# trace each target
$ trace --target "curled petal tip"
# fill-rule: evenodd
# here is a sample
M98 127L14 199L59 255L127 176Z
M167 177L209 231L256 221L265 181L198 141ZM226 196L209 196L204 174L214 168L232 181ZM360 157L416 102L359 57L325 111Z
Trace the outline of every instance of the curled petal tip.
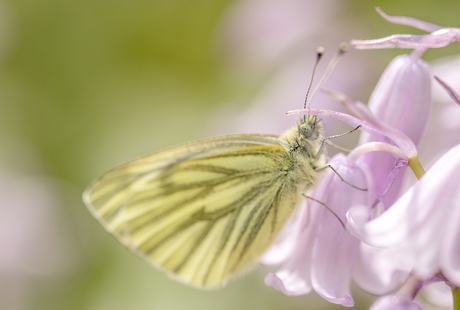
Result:
M285 291L285 288L282 280L273 273L268 273L264 280L264 281L267 286L271 286L277 290L283 292Z
M447 84L438 77L436 76L434 76L434 77L439 84L446 90L449 95L453 100L455 102L460 105L460 95L459 95Z
M435 24L410 17L402 16L391 16L385 13L381 9L376 8L377 12L388 21L393 23L410 26L429 32L431 34L421 35L398 34L378 39L368 40L353 40L349 43L356 49L370 49L393 48L426 49L431 48L439 48L444 47L455 41L460 41L460 28L455 28L443 27Z
M323 296L322 294L318 294L322 297L328 301L332 303L341 305L345 307L354 307L354 302L353 298L349 295L345 295L341 297L333 297Z
M417 19L412 17L402 16L394 16L386 14L380 7L375 7L375 10L386 20L392 23L410 26L419 29L429 32L432 32L443 28L445 28L436 24Z
M287 296L295 296L307 294L311 291L311 287L300 277L296 274L286 270L282 270L277 273L270 273L266 276L264 281L266 285L271 286L277 290L281 292Z

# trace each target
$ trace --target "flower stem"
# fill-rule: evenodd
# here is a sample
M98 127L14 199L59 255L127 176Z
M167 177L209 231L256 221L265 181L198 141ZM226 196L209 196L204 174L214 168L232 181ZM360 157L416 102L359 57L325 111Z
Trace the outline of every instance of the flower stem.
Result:
M412 170L417 178L418 179L420 179L425 173L425 172L419 160L418 161L418 156L414 156L416 157L411 157L409 160L408 165Z
M453 309L456 310L460 310L460 288L452 288L453 302Z

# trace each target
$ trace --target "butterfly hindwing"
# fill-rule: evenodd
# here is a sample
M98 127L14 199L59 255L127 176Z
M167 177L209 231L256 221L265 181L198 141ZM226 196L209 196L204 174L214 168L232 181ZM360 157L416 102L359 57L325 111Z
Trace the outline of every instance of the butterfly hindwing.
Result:
M233 276L242 273L255 264L260 255L270 246L281 228L293 212L297 198L297 187L287 174L294 164L282 141L274 136L258 135L236 135L204 140L173 148L127 163L110 171L95 182L85 193L85 201L99 221L124 244L136 253L183 281L204 287L219 287Z

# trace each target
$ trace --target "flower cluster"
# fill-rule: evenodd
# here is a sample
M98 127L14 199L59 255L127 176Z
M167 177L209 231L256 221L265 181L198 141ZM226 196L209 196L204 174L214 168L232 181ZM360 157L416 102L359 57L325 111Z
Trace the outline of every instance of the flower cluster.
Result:
M425 174L418 159L418 149L425 135L432 108L431 86L434 78L445 89L454 102L460 104L460 96L437 76L433 78L430 65L420 58L426 49L443 47L454 41L460 41L460 29L443 27L408 17L389 16L377 8L378 12L390 22L411 26L430 32L426 35L394 35L379 40L352 41L352 46L359 49L392 48L413 48L412 54L399 56L391 62L378 83L367 105L356 103L342 94L328 90L324 91L342 102L355 116L322 110L295 111L291 113L307 113L338 118L363 131L358 146L347 155L339 154L332 158L328 164L335 168L326 172L312 192L308 193L309 206L303 206L284 234L289 236L267 252L262 261L266 263L283 262L282 267L275 273L268 274L264 282L287 295L305 294L313 290L330 302L349 307L355 305L349 289L352 281L368 292L385 296L377 300L371 309L422 309L423 305L414 300L421 289L435 282L444 282L451 287L455 298L459 296L460 278L460 150L460 145L452 144ZM407 189L409 167L420 180ZM445 132L441 134L458 136L456 143L460 143L460 134L452 132ZM346 223L346 231L340 224Z

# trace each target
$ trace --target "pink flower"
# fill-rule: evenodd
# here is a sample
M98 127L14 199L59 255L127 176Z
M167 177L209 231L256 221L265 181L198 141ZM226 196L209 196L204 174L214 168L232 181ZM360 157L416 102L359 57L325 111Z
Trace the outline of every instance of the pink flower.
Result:
M410 48L423 50L429 48L437 48L444 47L455 41L460 41L460 28L452 28L444 27L431 23L410 17L392 16L386 14L378 8L376 8L379 14L387 20L393 23L411 26L431 33L427 35L411 35L399 34L379 39L362 41L363 40L353 40L352 45L357 48L367 49L384 48Z
M406 136L376 119L363 105L355 104L349 99L339 93L328 91L330 95L340 100L362 119L337 112L322 110L300 110L289 112L289 114L304 113L321 116L330 116L341 120L352 126L360 125L360 129L374 136L392 141L393 145L381 142L373 142L365 144L354 150L347 157L342 154L336 155L329 163L341 175L343 179L357 187L369 189L368 191L361 191L356 189L344 182L333 172L329 170L320 180L311 197L326 204L332 210L328 210L318 202L312 201L310 205L312 209L310 214L304 210L300 215L295 227L290 234L290 243L294 238L296 247L287 247L291 252L287 255L280 255L288 258L282 268L274 274L269 274L266 278L266 283L288 295L296 295L305 294L314 289L317 293L328 301L346 306L353 306L354 303L350 293L350 286L353 279L362 284L370 283L379 292L386 292L392 289L404 279L405 275L393 277L393 281L384 281L367 262L368 254L366 247L360 246L360 241L346 231L340 224L351 206L356 205L363 205L370 209L374 200L372 178L367 164L359 159L362 154L371 151L386 151L403 158L403 162L407 163L411 157L417 157L417 151L411 140ZM265 257L265 261L277 261L272 257ZM275 254L271 251L270 256Z
M413 273L421 279L425 279L440 273L456 286L460 286L460 268L459 264L460 246L460 189L460 144L445 154L427 173L388 210L379 217L368 222L353 209L347 214L349 223L361 240L372 246L385 248L392 253L387 256L388 262L393 265L395 269L402 265L411 267Z
M62 192L62 184L54 179L37 176L25 176L0 169L0 284L1 290L0 309L34 309L37 288L51 284L60 285L68 278L78 265L80 255L72 239L62 225L62 220L59 216L58 207L64 203L59 193Z
M370 264L373 270L380 270L380 279L390 278L398 274L411 273L410 277L396 296L386 296L378 300L371 309L392 309L396 308L419 309L419 305L412 301L422 287L434 281L446 281L452 285L459 286L460 272L458 265L458 256L460 252L460 245L457 241L460 236L460 231L457 226L460 220L460 209L458 191L460 180L454 172L460 165L460 145L453 148L434 165L422 179L398 199L397 191L401 190L400 180L393 183L394 191L387 194L385 201L390 208L379 217L374 218L374 213L365 206L358 206L351 208L347 215L350 225L354 230L354 234L368 245L373 255ZM382 100L376 104L371 100L370 107L376 114L381 119L410 136L418 146L423 136L431 107L431 96L426 96L430 89L429 67L425 64L425 68L408 80L409 85L417 85L417 77L428 82L428 87L422 88L423 83L419 83L412 95L410 87L398 81L394 86L407 89L408 98L402 107L402 112L388 100ZM442 47L460 39L460 29L452 28L445 28L409 17L399 17L389 16L378 9L379 13L391 22L413 26L433 33L426 35L394 35L383 39L364 41L351 41L356 48L379 48L402 47L415 49L410 56L405 56L408 61L418 59L427 48ZM386 163L386 172L392 167L381 154L378 159L374 154L367 154L364 158L370 166L375 167ZM460 103L460 97L453 89L439 78L435 78L454 102ZM421 126L417 124L419 117L425 122ZM367 136L363 136L361 142L368 142ZM443 134L438 134L436 139L444 139ZM392 94L389 89L381 94ZM398 118L404 122L400 124L395 122ZM376 185L380 178L376 177Z
M361 125L364 132L361 138L360 145L347 156L335 156L330 163L341 175L348 174L344 179L354 184L361 182L369 189L368 193L356 193L345 183L333 178L333 174L329 173L320 180L318 186L311 195L315 199L325 203L333 212L327 210L314 201L310 203L312 210L310 216L304 211L299 217L310 223L308 227L297 222L296 247L290 247L291 252L283 267L277 273L267 275L266 283L289 295L304 294L314 290L321 296L331 302L349 306L353 306L353 300L350 294L350 285L352 280L368 291L380 294L387 293L405 280L413 268L414 262L403 261L404 255L395 261L395 256L392 250L383 249L367 241L368 233L356 229L378 220L378 210L373 207L374 199L380 199L386 193L386 200L387 207L397 200L401 188L402 176L394 180L400 168L418 157L417 147L421 142L426 130L432 107L431 88L431 70L428 64L419 58L423 51L416 50L410 55L398 56L387 68L373 93L369 103L369 110L362 104L353 102L342 94L331 91L325 91L330 95L338 99L354 113L360 120L335 112L321 110L295 111L289 113L308 113L323 116L331 116L346 122L352 126ZM386 296L373 305L374 309L422 309L413 299L422 285L411 296ZM346 213L353 229L353 235L340 229L339 221L334 214L340 218ZM386 224L378 227L390 237L397 229L390 223L391 217ZM412 253L414 258L419 257L423 247L417 252L406 243L405 250ZM456 93L446 84L440 82L455 101ZM362 179L349 173L355 169L362 171ZM420 279L431 279L437 274L432 272ZM395 191L385 193L391 184ZM402 218L397 225L404 225ZM415 214L403 220L411 220ZM333 187L334 196L329 194ZM417 276L414 283L419 284Z
M266 284L270 285L288 295L295 295L306 294L313 289L321 296L330 302L349 307L354 305L350 290L350 286L357 259L360 241L344 230L336 215L343 221L350 205L357 204L371 204L371 199L369 193L365 191L360 191L341 181L335 173L328 171L322 178L315 190L311 195L315 199L324 203L332 209L335 215L320 204L314 201L310 202L309 209L304 209L300 215L293 232L296 239L296 246L288 259L278 272L268 275L265 280ZM329 162L344 179L359 187L366 188L368 184L367 168L355 165L351 165L343 154L338 154Z
M403 55L395 58L386 69L373 92L368 103L369 108L378 119L407 135L413 141L416 146L420 145L427 127L432 107L431 84L431 71L429 65L421 59L407 55ZM382 192L388 175L398 161L394 156L383 152L374 152L364 155L363 159L371 168L376 193ZM400 173L396 178L390 191L385 195L384 202L388 207L397 199L403 179L405 173ZM360 138L360 144L376 141L386 141L363 132Z
M456 30L443 30L438 26L408 17L391 17L381 12L384 17L393 22L411 25L434 32L428 36L412 39L407 35L398 35L380 40L362 41L353 41L357 48L396 47L409 47L417 49L411 54L397 57L387 68L373 93L369 103L369 109L361 103L354 103L342 94L327 90L329 95L341 101L357 118L340 113L322 110L303 110L293 111L287 114L306 113L337 118L354 127L360 125L363 132L360 143L348 156L337 155L329 162L346 181L370 191L362 192L341 181L330 171L324 175L310 196L310 209L303 208L290 230L290 243L274 261L281 257L287 259L279 271L266 277L266 283L288 295L305 294L313 290L328 301L346 306L354 306L350 291L351 280L371 293L385 294L409 278L397 294L383 297L374 304L372 309L421 309L421 305L413 300L423 286L436 281L447 281L458 287L460 279L460 268L455 260L460 254L460 230L457 226L460 221L460 207L455 206L460 199L454 188L460 188L460 177L451 175L460 169L460 146L452 150L453 154L440 161L409 191L399 199L403 177L396 178L400 168L408 164L419 176L423 174L423 169L417 170L414 163L419 163L417 146L421 143L430 117L432 105L431 86L431 68L420 58L427 47L438 47L458 39ZM437 79L454 101L460 102L459 97L453 89L441 80ZM385 196L386 209L380 210L373 206ZM350 230L344 231L340 224L345 213ZM394 190L388 192L391 184Z
M396 57L385 70L369 101L369 107L376 117L404 133L408 135L417 146L421 145L427 127L432 107L431 82L431 70L429 65L420 58L426 48L435 46L421 46L408 44L405 48L418 48L410 55L404 55ZM381 153L365 154L364 160L372 167L377 193L384 189L385 179L397 161L387 154ZM406 40L410 41L419 36L405 35L395 35L387 38L375 40L354 40L350 43L356 48L366 49L398 47L403 47L403 43L395 43ZM377 8L378 13L391 22L400 24L409 25L428 31L438 31L441 27L433 24L408 17L399 17L389 16ZM391 188L385 196L383 203L387 207L396 201L399 197L405 169L396 177ZM363 133L359 143L365 143L377 140ZM434 37L440 37L437 32Z

